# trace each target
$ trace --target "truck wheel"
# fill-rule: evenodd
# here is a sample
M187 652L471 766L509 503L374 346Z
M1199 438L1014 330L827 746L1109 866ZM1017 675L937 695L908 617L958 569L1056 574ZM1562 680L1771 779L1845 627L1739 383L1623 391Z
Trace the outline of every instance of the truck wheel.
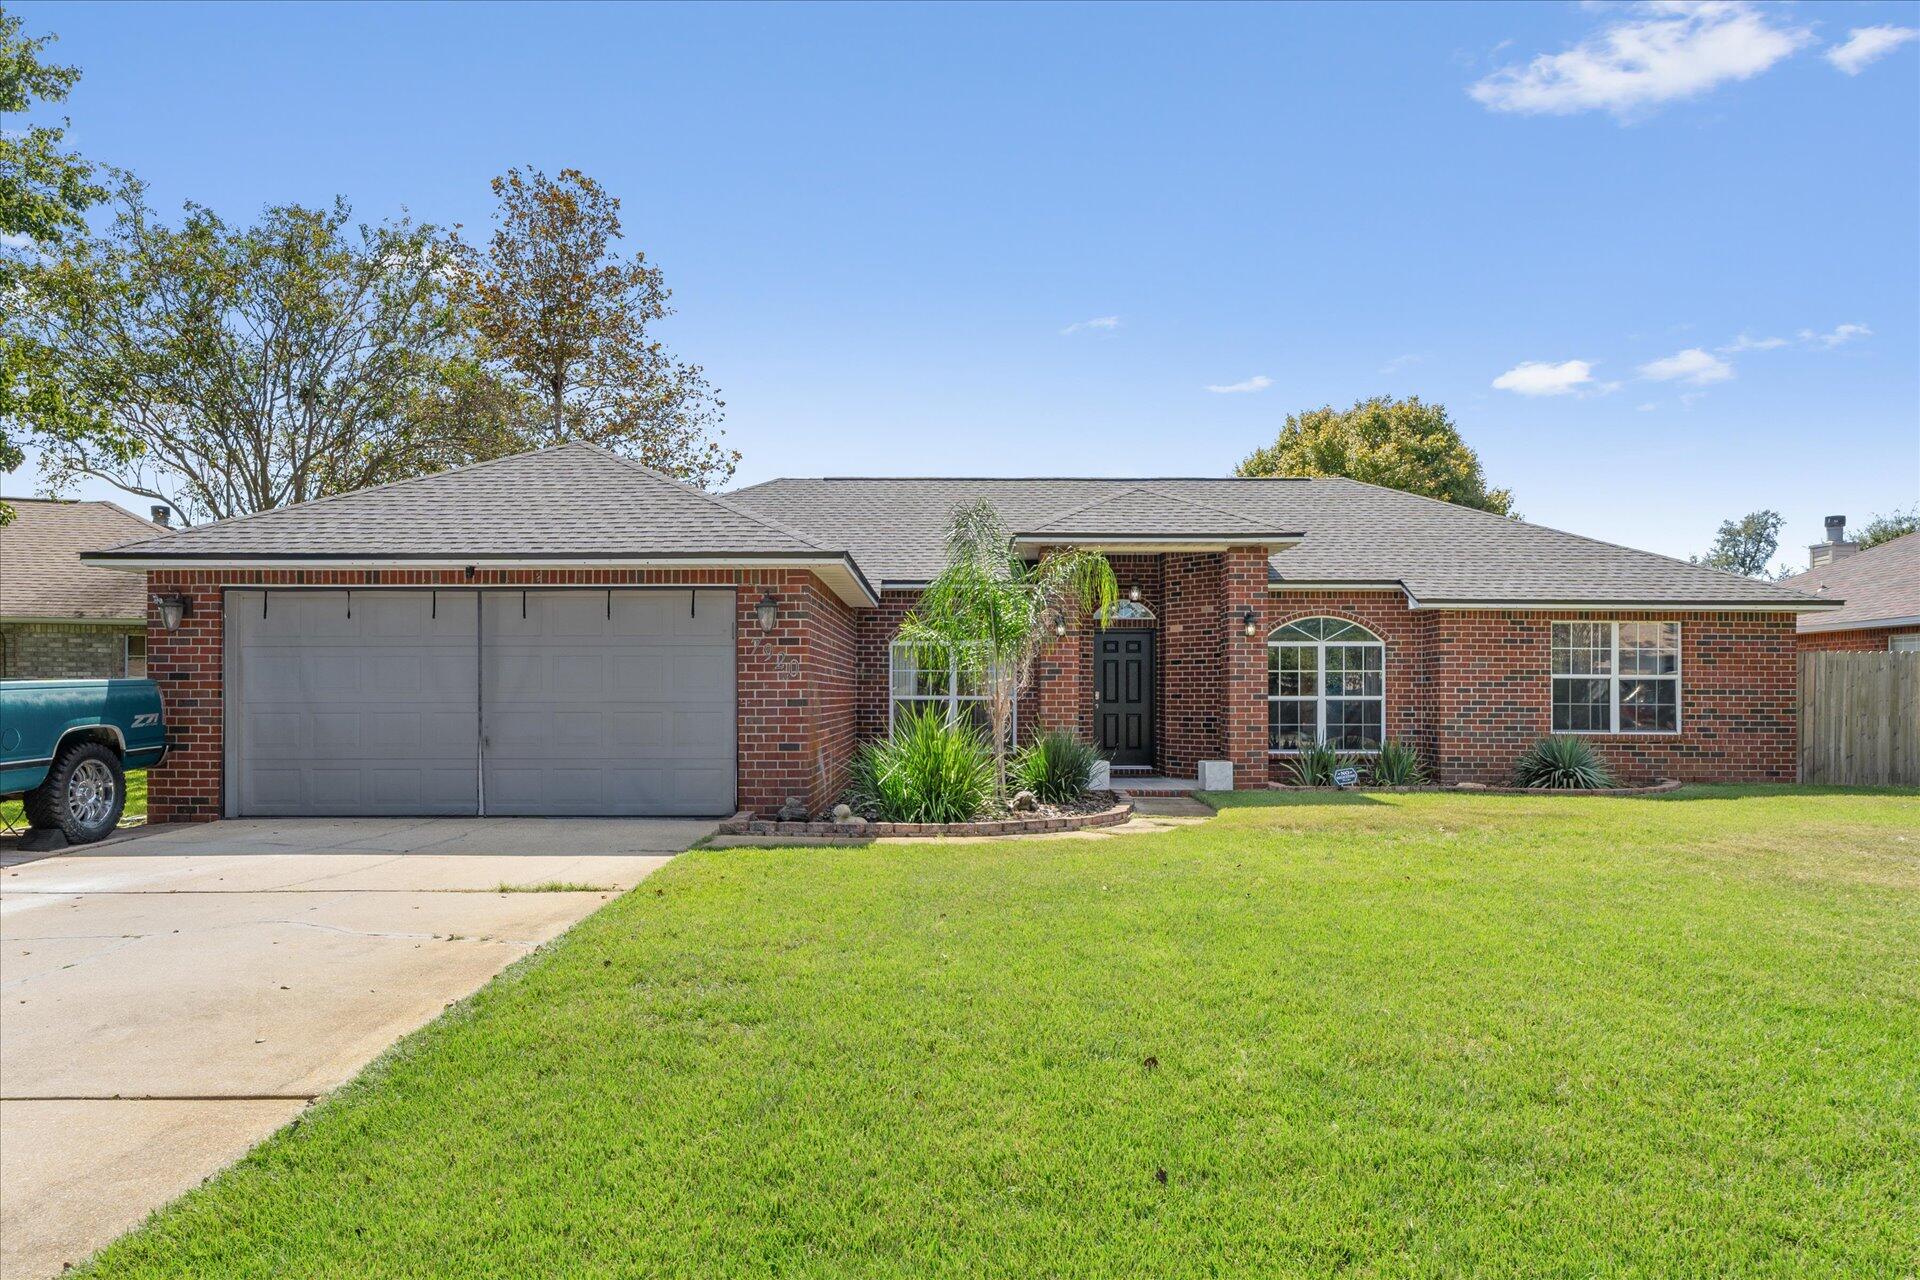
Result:
M117 754L98 742L80 741L64 749L56 759L42 785L23 797L23 808L32 827L61 830L71 845L98 841L116 828L124 807L126 792L124 772Z

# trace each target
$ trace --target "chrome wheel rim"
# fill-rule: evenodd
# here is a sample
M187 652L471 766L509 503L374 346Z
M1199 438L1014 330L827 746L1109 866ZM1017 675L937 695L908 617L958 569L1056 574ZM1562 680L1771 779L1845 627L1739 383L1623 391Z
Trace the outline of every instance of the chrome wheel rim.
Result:
M68 812L79 825L90 828L102 824L111 815L116 792L116 784L111 770L99 760L86 760L76 768L69 784Z

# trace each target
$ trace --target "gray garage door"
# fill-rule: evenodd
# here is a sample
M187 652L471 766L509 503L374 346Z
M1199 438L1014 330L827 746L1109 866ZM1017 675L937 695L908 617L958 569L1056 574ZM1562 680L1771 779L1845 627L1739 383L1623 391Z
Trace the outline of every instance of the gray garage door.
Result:
M735 797L733 598L728 590L232 591L227 596L228 810L237 816L454 814L587 815L718 814L730 811Z
M482 603L484 794L488 814L714 815L731 811L735 796L733 595L728 590L576 591L487 592Z
M235 816L473 814L479 811L477 597L467 592L322 591L232 592L226 596L228 810Z

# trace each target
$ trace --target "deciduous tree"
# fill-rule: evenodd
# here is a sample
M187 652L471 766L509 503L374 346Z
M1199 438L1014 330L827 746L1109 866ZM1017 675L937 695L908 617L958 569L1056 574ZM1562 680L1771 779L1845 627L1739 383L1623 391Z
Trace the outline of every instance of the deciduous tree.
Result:
M1858 536L1857 540L1862 550L1920 531L1920 505L1903 510L1897 509L1888 513L1875 515L1864 527Z
M1488 488L1477 453L1467 445L1442 405L1425 403L1417 397L1403 399L1381 396L1359 401L1349 410L1335 410L1329 406L1288 416L1274 444L1257 450L1240 463L1235 474L1246 477L1309 476L1341 476L1517 518L1510 491Z
M483 249L460 243L455 278L460 304L475 333L483 366L539 409L517 429L521 448L585 438L702 487L722 483L732 475L739 455L718 440L722 409L699 366L675 359L653 333L656 323L672 313L663 274L637 250L622 258L615 248L622 235L618 200L579 170L565 169L553 178L539 171L512 169L492 182L498 204L491 236Z
M1785 520L1778 512L1765 509L1750 513L1738 520L1725 521L1720 525L1714 542L1705 555L1695 558L1695 562L1709 567L1753 577L1769 577L1768 566L1778 547L1778 534Z

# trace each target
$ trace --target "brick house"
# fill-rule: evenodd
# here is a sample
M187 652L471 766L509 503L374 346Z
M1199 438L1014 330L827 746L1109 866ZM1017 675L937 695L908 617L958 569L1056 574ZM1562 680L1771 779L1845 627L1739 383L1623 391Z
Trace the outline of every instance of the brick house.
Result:
M80 555L165 531L163 527L109 502L6 498L15 518L0 528L0 679L81 679L145 675L146 604L144 583L135 576L82 564Z
M1551 731L1583 734L1629 779L1792 781L1795 774L1795 617L1835 603L1652 555L1344 479L789 479L715 497L591 446L573 444L128 544L88 559L147 575L150 670L165 692L176 748L149 782L155 821L275 814L715 813L776 808L789 795L820 809L837 798L852 751L908 704L976 711L951 670L925 669L892 643L899 621L941 566L945 529L956 504L990 499L1028 555L1071 544L1110 555L1125 599L1109 625L1064 617L1020 712L1021 729L1063 727L1096 741L1118 769L1191 777L1201 760L1231 762L1237 787L1261 787L1301 744L1324 739L1360 752L1393 738L1417 745L1441 780L1501 782L1526 744Z
M1801 614L1797 628L1798 645L1802 651L1920 652L1920 534L1911 534L1862 550L1845 536L1845 516L1827 518L1827 540L1810 547L1810 569L1781 580L1781 586L1841 602L1837 608Z

